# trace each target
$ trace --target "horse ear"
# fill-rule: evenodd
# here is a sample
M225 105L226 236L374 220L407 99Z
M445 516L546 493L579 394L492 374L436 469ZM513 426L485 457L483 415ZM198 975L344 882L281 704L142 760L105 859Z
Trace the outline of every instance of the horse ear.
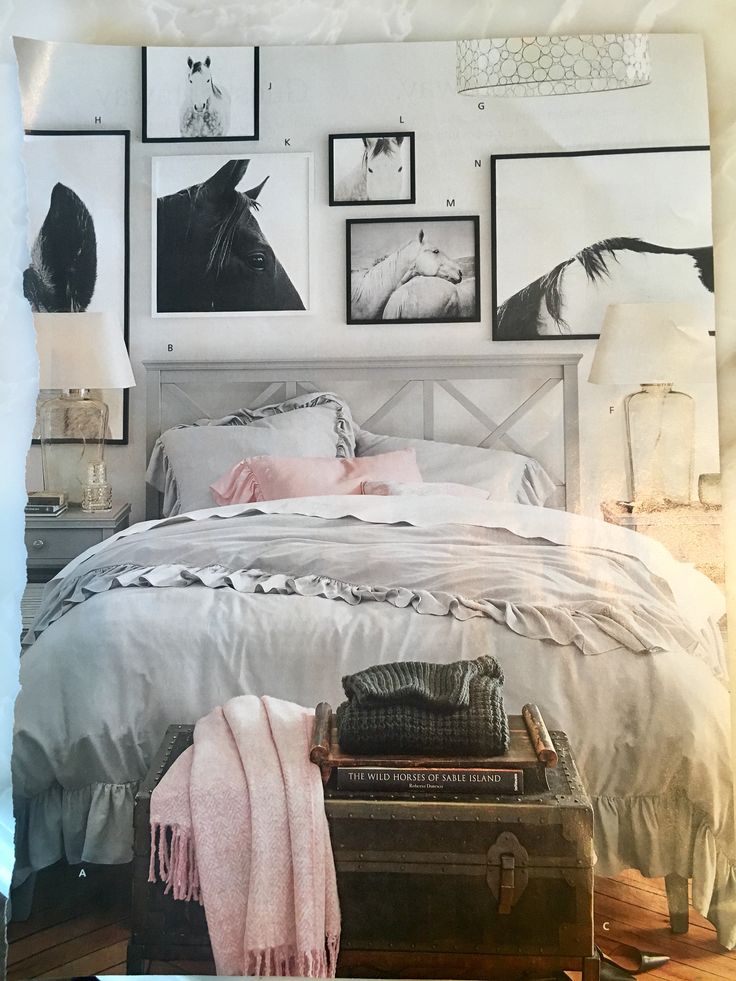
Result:
M260 184L244 192L251 201L257 200L259 194L269 178L268 175Z
M205 60L204 65L205 63L205 67L209 68L211 63L211 60L209 55L208 55Z
M193 66L193 61L190 56L187 59L187 63L190 70Z
M424 239L424 233L423 229L420 229L417 237L420 244L423 243Z
M405 139L406 138L402 135L395 137L397 146L400 147Z
M203 184L208 190L223 195L233 192L236 187L244 175L250 163L250 159L234 159L229 161L224 165Z

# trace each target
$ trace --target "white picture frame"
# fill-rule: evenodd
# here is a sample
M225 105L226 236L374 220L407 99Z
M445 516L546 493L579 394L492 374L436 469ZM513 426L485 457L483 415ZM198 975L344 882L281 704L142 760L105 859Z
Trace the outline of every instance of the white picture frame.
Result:
M152 317L215 317L295 315L309 312L312 306L310 224L313 191L313 158L311 153L279 154L181 155L152 158ZM206 227L209 231L202 236L195 231Z

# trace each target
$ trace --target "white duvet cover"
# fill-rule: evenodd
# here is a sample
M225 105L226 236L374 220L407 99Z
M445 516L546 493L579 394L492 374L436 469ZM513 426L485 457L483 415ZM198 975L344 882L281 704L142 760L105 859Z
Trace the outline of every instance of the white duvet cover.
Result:
M432 498L338 497L279 501L201 511L135 526L76 559L49 585L32 644L22 659L13 766L18 818L18 868L40 868L65 856L72 862L125 862L131 857L133 795L168 724L192 721L237 693L269 694L308 705L341 699L340 677L375 662L405 659L450 660L493 653L504 667L506 711L517 714L525 701L537 701L549 726L567 731L595 810L598 872L607 875L632 866L649 875L679 874L693 877L693 904L716 923L723 944L736 944L736 853L729 759L729 701L718 621L725 608L720 590L693 569L676 562L655 542L616 526L548 509L437 496Z

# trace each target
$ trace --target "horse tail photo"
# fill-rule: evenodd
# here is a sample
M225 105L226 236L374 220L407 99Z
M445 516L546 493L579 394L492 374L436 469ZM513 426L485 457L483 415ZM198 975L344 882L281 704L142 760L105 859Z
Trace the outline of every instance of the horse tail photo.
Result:
M180 111L180 135L186 138L211 138L229 135L230 123L230 96L225 87L216 83L213 76L211 59L209 55L202 61L187 57L187 67L185 92Z
M158 313L231 312L305 310L303 301L262 230L256 217L262 206L259 197L269 177L244 192L236 190L250 163L249 159L233 159L223 165L205 181L157 199L156 250L156 309Z
M566 309L570 302L569 290L566 286L566 281L574 270L581 270L588 286L595 288L605 280L612 280L615 272L622 279L621 263L626 253L643 257L665 256L687 258L692 262L683 265L679 260L668 269L664 267L660 270L660 277L652 286L663 286L666 290L670 284L680 285L684 276L692 275L694 289L702 288L712 294L714 290L713 247L677 248L662 246L632 237L615 237L605 239L583 249L574 256L556 265L548 272L514 294L498 307L495 335L498 340L532 339L545 336L592 333L585 325L570 326ZM626 281L621 282L622 296L620 302L626 302Z

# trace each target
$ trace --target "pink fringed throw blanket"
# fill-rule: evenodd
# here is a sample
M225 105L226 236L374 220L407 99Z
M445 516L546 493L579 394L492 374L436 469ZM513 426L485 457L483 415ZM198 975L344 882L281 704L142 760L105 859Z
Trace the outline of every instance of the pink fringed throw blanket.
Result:
M175 899L198 900L204 904L217 972L222 975L334 977L339 945L340 919L334 863L324 809L320 770L308 760L313 713L295 704L268 697L240 696L213 710L196 724L193 745L174 762L151 796L151 862L148 881L155 881L158 855L158 873Z

